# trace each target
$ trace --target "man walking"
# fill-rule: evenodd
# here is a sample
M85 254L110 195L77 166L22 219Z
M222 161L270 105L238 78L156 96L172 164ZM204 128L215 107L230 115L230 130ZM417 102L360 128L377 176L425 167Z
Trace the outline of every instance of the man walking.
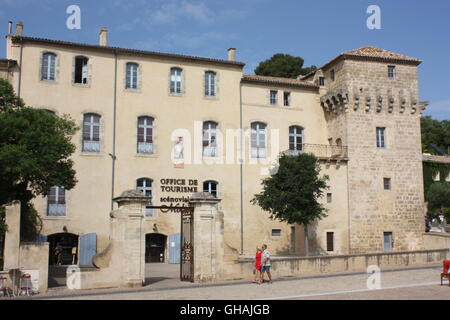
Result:
M268 249L266 244L263 244L262 249L263 249L262 258L261 278L261 282L265 281L264 280L264 273L268 273L267 274L269 278L269 284L272 284L272 279L270 270L271 264L270 257L270 253Z

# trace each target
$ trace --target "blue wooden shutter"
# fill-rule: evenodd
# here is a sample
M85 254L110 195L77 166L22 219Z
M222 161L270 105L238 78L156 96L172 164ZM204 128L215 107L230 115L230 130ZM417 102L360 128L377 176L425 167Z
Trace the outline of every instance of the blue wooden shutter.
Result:
M180 249L181 239L181 234L174 234L169 236L169 263L172 264L179 264L180 262L180 257L181 253Z
M96 244L97 240L96 235L95 233L91 233L89 234L85 234L80 236L79 255L79 266L82 267L91 267L93 266L92 259L96 253Z
M43 235L38 235L37 240L36 238L36 242L47 242L47 236Z

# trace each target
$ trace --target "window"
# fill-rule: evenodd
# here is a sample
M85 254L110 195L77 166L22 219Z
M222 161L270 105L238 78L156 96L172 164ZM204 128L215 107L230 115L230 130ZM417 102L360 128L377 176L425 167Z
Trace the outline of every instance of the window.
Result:
M153 154L153 118L147 116L143 116L138 118L137 139L137 153L142 154Z
M79 84L88 84L88 58L81 56L76 56L75 59L74 81L74 83Z
M203 123L203 156L208 157L216 157L217 155L217 123L210 121L208 121Z
M217 198L218 196L218 183L214 181L205 181L203 184L203 192L208 193L209 193L215 197Z
M393 240L393 236L392 232L384 232L384 250L385 252L389 252L392 251L394 245Z
M332 203L332 193L327 193L327 203Z
M274 90L270 90L270 105L277 105L277 94L278 92Z
M383 127L377 127L376 130L376 138L377 148L386 148L385 137L385 128Z
M333 68L330 72L330 75L331 81L335 81L335 71Z
M85 114L83 121L83 139L82 152L100 152L100 116L96 114Z
M389 178L384 178L383 180L384 190L391 190L391 179Z
M325 86L325 77L319 77L319 86Z
M205 71L205 96L208 97L215 97L216 95L216 73L211 71L207 71L206 73Z
M56 55L53 53L48 53L48 52L43 54L42 60L41 73L41 80L54 81L56 80L55 74L56 66Z
M334 232L327 232L327 251L330 252L334 251Z
M388 66L388 78L393 79L395 79L396 73L396 67L394 66Z
M126 89L138 89L138 73L139 65L135 63L127 63L126 66Z
M303 133L304 131L302 127L298 126L293 126L289 127L289 153L292 155L297 155L303 151Z
M152 186L153 180L148 178L140 178L139 180L138 178L136 182L137 186L137 190L141 191L144 195L148 197L152 197ZM150 207L152 204L151 200L147 205L145 211L146 216L149 217L153 216L153 209Z
M272 229L272 236L275 237L280 237L281 235L281 229Z
M181 94L182 92L182 69L180 68L171 68L170 81L170 93L173 94Z
M66 216L66 204L65 187L55 186L51 188L47 198L47 216Z
M266 156L266 125L263 123L259 122L255 122L251 124L251 154L252 158L265 158Z
M289 92L284 92L283 96L284 106L290 106L291 104L291 93Z

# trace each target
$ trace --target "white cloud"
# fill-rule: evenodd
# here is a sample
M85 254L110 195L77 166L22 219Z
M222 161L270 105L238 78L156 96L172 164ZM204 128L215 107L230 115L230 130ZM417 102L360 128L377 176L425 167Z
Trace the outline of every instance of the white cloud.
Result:
M163 24L168 23L176 23L178 19L186 18L202 23L211 23L213 20L213 12L209 9L206 6L203 2L189 2L185 0L181 1L173 1L173 0L165 3L157 10L151 13L151 23L159 23Z

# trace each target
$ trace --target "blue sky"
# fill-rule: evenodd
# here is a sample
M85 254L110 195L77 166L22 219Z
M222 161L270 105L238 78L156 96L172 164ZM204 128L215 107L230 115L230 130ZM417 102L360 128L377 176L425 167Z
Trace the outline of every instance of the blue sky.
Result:
M260 61L264 60L279 52L304 57L306 67L312 64L321 66L342 52L368 45L375 46L425 60L419 70L420 98L431 102L425 114L437 119L450 119L450 0L421 1L415 0L347 0L343 1L329 0L229 0L225 1L207 0L101 0L94 1L56 0L0 0L0 30L6 35L8 21L24 21L24 35L54 39L97 44L99 30L103 25L109 28L109 44L115 46L218 58L226 58L226 48L236 47L238 60L246 63L245 72L251 74ZM73 4L81 7L81 30L69 30L66 26L66 8ZM378 5L381 9L382 30L369 30L366 26L366 21L369 16L366 12L369 5ZM1 42L0 51L5 52L4 42Z

